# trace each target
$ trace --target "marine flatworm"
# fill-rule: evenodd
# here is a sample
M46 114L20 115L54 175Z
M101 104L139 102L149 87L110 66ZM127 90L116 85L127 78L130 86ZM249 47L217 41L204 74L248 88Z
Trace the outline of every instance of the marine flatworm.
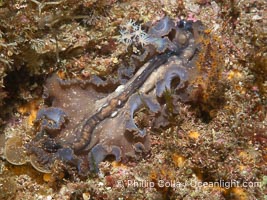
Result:
M61 80L54 74L46 81L44 95L51 103L51 107L44 107L39 110L36 121L38 132L33 140L27 144L28 153L32 155L32 163L38 163L38 169L46 171L51 169L55 161L60 160L68 166L74 166L80 174L86 174L90 171L98 171L98 164L108 156L113 156L116 161L126 162L130 159L135 159L150 151L150 136L148 132L139 128L134 121L134 116L136 111L145 106L153 113L158 113L163 112L163 105L159 100L163 95L166 90L174 90L177 99L184 102L189 101L192 88L190 84L198 74L198 70L195 63L198 57L198 52L202 49L198 39L203 32L203 27L201 22L183 21L177 24L169 18L165 17L154 25L148 28L143 54L135 57L140 65L136 65L136 72L125 84L120 86L113 92L109 94L105 93L103 88L107 88L112 81L108 80L104 81L98 77L93 77L81 86L79 81L71 81ZM173 80L178 80L174 86Z

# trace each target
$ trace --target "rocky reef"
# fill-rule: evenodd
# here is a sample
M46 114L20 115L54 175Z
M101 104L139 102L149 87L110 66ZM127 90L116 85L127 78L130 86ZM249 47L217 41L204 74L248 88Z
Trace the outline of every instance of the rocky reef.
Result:
M120 199L204 199L231 200L266 199L267 183L266 164L267 160L266 75L266 1L262 0L225 1L215 0L142 0L138 1L134 0L60 0L56 1L22 0L0 1L0 186L0 199L70 199Z

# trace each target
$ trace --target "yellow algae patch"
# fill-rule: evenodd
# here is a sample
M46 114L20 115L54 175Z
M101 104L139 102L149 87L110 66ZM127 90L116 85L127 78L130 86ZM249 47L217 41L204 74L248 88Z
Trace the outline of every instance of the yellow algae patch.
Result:
M65 72L61 70L57 72L58 77L61 79L67 78L64 76L66 76Z
M43 175L43 180L46 182L52 182L52 177L50 173L46 173L44 174Z
M234 88L235 90L244 95L245 94L247 93L246 87L245 89L244 87L237 84L234 86Z
M241 151L238 156L239 156L239 159L244 162L247 163L248 162L252 162L253 160L253 159L249 153L244 151Z
M235 197L240 200L247 200L249 199L247 195L247 194L243 188L239 187L233 187L235 188L231 188L229 191L230 194L231 192L231 196L234 195L234 197Z
M179 168L184 166L185 160L185 158L184 157L179 155L179 154L174 153L172 156L173 163L174 163L176 167L180 167Z
M24 115L27 114L29 114L28 121L28 125L32 126L34 121L36 118L36 116L38 111L38 107L40 103L40 100L38 99L36 99L23 105L18 108L18 112L19 112Z
M255 161L255 157L256 157L255 153L258 153L253 151L254 150L250 150L248 151L241 151L238 155L239 158L242 162L247 163L253 163Z
M111 163L113 168L127 168L127 166L119 162L115 161L114 161Z
M51 173L44 173L43 176L43 181L48 182L52 183L50 182L55 182L57 180L62 180L64 178L65 174L62 172L58 173L57 172L56 176Z
M157 171L152 171L150 174L150 179L153 180L157 180L158 176L156 172Z
M192 139L198 139L200 135L198 132L194 131L190 131L189 133L189 137Z
M210 34L212 30L211 29L207 29L203 31L205 32L203 33Z
M246 169L246 166L242 165L239 165L240 172L241 171L242 171Z
M227 79L229 80L238 79L242 79L243 77L242 73L236 70L231 70L228 74Z
M169 167L169 166L164 165L162 166L155 167L155 169L152 169L149 175L149 176L152 181L156 181L164 179L169 180L175 180L176 176L175 170L174 169Z

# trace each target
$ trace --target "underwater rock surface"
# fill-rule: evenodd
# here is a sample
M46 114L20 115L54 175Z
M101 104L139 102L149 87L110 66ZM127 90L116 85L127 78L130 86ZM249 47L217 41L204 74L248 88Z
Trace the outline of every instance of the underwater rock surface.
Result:
M199 73L195 63L198 57L198 53L201 49L199 39L204 29L200 21L181 21L176 23L167 16L149 28L148 33L141 31L130 34L135 34L134 39L142 40L142 45L144 44L144 53L136 60L140 60L141 64L134 76L124 85L119 86L115 91L109 94L106 93L106 88L110 87L109 80L104 81L97 77L92 78L81 85L79 81L67 80L61 80L55 73L46 81L44 94L44 98L51 103L51 107L45 107L39 110L36 119L36 125L40 128L36 136L27 146L28 153L31 154L32 163L38 164L37 169L42 170L42 165L45 172L52 168L53 164L56 160L60 160L71 166L75 166L80 174L86 174L90 171L98 171L98 164L108 156L113 156L115 160L125 162L131 159L140 157L144 153L148 153L150 149L150 138L149 133L141 129L135 124L134 117L136 111L145 106L153 113L165 112L159 98L162 98L165 91L174 91L172 94L178 99L183 102L191 101L191 93L193 89L190 84L196 78ZM161 116L158 126L161 124L166 124L164 117Z
M1 1L0 54L0 104L1 110L0 159L0 199L157 199L265 199L267 192L267 106L266 23L266 1L210 1L205 0L189 1L128 1L86 0L77 2L72 0L56 1ZM158 29L173 22L175 27L180 19L199 20L205 24L204 34L200 33L200 46L196 56L195 74L191 74L183 89L175 91L175 87L179 82L179 76L171 80L171 90L164 90L162 97L153 98L155 113L145 106L135 111L134 116L135 125L144 133L149 134L149 153L141 156L138 152L133 155L140 160L131 160L126 163L113 161L118 149L112 147L112 154L98 160L105 159L98 166L99 173L89 173L90 166L96 169L93 162L89 162L88 153L101 152L105 156L108 152L98 143L93 150L85 150L84 157L70 148L61 148L57 143L66 136L63 131L73 132L70 123L74 118L64 106L62 102L56 106L55 98L49 97L49 92L43 92L44 84L48 88L49 77L60 82L60 91L69 88L99 93L99 104L93 103L97 108L104 104L103 100L120 85L117 91L124 88L125 84L144 66L158 54L157 47L162 47L162 54L167 53L166 45L151 44L153 40L151 27ZM160 180L169 183L175 182L188 186L181 189L180 184L175 187L161 186ZM173 31L166 30L164 42L173 41ZM77 116L87 118L91 116L78 112L82 107L76 105ZM29 151L31 140L36 152L40 146L40 154ZM157 22L163 18L168 22L157 27ZM47 139L45 150L41 142L50 137L50 146ZM153 86L151 91L143 95L144 99L149 99ZM131 157L126 155L122 161L128 161ZM242 183L249 183L250 187L242 187ZM78 158L68 161L74 154ZM119 112L114 112L112 116L116 118ZM138 187L128 184L138 182ZM230 184L237 181L239 186ZM167 16L174 20L168 20L163 16ZM79 125L82 119L72 126ZM83 103L83 109L89 104ZM42 157L42 150L47 156ZM188 28L193 25L187 22ZM59 78L51 73L57 73ZM80 162L81 169L77 170ZM182 20L180 26L186 22ZM204 186L200 188L198 182ZM159 71L160 67L153 71Z

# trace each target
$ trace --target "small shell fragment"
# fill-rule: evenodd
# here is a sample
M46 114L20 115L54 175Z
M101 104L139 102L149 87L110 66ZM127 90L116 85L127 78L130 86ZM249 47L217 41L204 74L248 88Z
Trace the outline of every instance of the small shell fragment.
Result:
M6 158L6 160L10 163L14 165L22 165L26 163L27 161L27 157L26 150L23 144L23 140L21 137L15 136L6 141L5 145L4 154Z
M50 170L49 166L41 165L37 160L36 156L33 154L30 156L30 162L33 167L38 171L44 173L51 173L51 168Z

